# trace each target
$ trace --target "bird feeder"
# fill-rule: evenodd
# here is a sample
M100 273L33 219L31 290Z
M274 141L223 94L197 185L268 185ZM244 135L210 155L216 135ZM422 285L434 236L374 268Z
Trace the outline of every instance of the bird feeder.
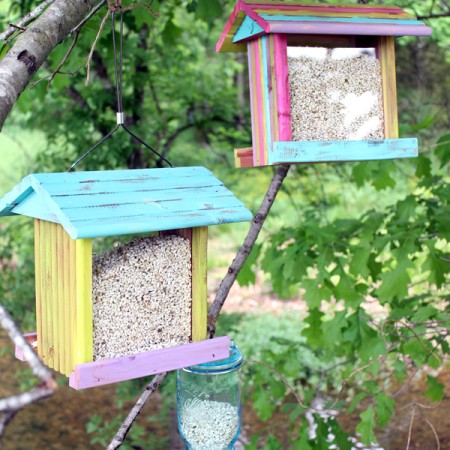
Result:
M251 220L251 212L204 167L187 168L99 171L64 173L34 174L28 176L0 201L0 216L23 215L34 218L37 334L27 335L27 340L37 346L38 355L47 366L68 376L70 386L80 389L116 382L221 359L229 356L229 337L207 340L207 226ZM135 253L144 245L144 254L121 255L120 249L112 249L104 256L92 256L92 239L110 236L143 234L157 234L151 238L139 237L130 248ZM148 273L158 256L145 254L145 245L156 246L163 254L170 243L171 252L161 266ZM108 347L108 339L123 341L124 352L117 357L103 350ZM154 339L157 349L140 351L135 342L149 343ZM136 263L145 266L141 271L129 276L126 271ZM153 276L158 278L153 282L158 298L152 289L145 291L145 282ZM95 310L100 293L111 302ZM155 324L156 309L161 321L149 331L149 324ZM180 345L177 337L181 328L185 333ZM181 253L181 262L177 260L172 250ZM130 308L139 309L139 316L134 315ZM105 274L111 265L117 268ZM137 327L133 335L128 329ZM111 301L112 289L115 296Z
M398 7L387 5L349 5L303 4L296 1L254 0L239 0L216 46L218 52L247 52L250 89L252 136L252 147L235 150L236 167L264 166L287 163L304 163L408 158L418 156L418 139L398 139L394 36L423 36L431 34L431 29Z

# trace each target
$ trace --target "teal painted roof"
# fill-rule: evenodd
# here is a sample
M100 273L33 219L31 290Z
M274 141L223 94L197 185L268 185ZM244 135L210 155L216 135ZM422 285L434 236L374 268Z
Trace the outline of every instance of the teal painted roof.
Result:
M204 226L245 221L251 220L251 213L210 171L202 167L191 167L187 168L150 169L30 174L10 192L0 199L0 216L22 215L45 220L61 224L73 239L90 238Z

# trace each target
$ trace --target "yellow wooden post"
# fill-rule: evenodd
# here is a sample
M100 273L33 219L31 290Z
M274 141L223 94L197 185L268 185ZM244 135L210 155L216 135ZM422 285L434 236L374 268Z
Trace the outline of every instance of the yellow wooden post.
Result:
M41 254L42 250L41 229L41 220L37 219L34 221L35 255L35 284L36 306L36 326L38 346L38 354L42 357L43 341L42 343L43 319L45 320L45 311L43 310L42 293L42 267Z
M192 229L192 318L192 341L198 341L206 339L207 335L207 247L208 227L197 227Z
M398 128L397 93L396 82L395 55L395 45L394 37L390 36L383 36L379 38L378 51L379 57L381 64L383 91L384 119L385 123L385 139L395 139L399 137Z
M75 349L76 351L74 364L89 362L93 360L93 328L92 305L92 239L81 239L75 241L75 270L76 277L75 281L76 287L76 323L75 328L76 338Z

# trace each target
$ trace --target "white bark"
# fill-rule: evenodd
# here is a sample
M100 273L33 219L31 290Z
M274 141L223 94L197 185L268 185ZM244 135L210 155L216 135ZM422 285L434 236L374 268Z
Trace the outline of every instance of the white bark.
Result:
M31 26L18 37L14 45L0 62L0 131L15 102L26 87L34 74L47 58L51 51L69 34L71 30L79 24L84 17L96 4L96 0L55 0Z

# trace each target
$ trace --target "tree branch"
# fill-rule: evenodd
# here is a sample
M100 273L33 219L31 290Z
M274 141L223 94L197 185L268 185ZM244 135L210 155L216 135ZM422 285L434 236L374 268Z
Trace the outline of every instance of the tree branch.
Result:
M0 40L6 41L8 39L19 29L23 31L25 26L29 24L37 18L48 6L52 4L56 0L46 0L43 2L32 11L19 20L16 24L9 24L9 28L7 28L4 32L0 33Z
M229 268L227 273L221 283L213 303L210 308L208 315L208 325L209 333L211 337L215 334L215 323L221 311L229 292L255 243L267 216L275 199L288 172L290 167L289 165L280 165L277 169L260 207L252 222L250 229L246 237L235 258Z
M15 346L20 348L26 361L29 365L34 375L43 382L27 392L0 399L0 410L3 414L0 420L0 437L2 436L8 424L21 409L30 404L47 397L51 396L56 388L56 383L52 376L51 372L39 359L23 336L13 319L2 305L0 305L0 325L6 332Z
M418 21L419 20L423 20L441 18L450 17L450 11L446 11L448 12L431 14L420 16L421 15L417 16Z
M153 377L152 381L145 387L145 389L132 409L109 445L108 444L107 450L114 450L120 447L123 443L134 422L149 399L166 377L167 373L162 373Z
M86 15L95 4L97 0L55 0L29 28L18 37L14 45L0 62L0 99L0 131L15 102L26 87L35 73L39 69L50 53Z

